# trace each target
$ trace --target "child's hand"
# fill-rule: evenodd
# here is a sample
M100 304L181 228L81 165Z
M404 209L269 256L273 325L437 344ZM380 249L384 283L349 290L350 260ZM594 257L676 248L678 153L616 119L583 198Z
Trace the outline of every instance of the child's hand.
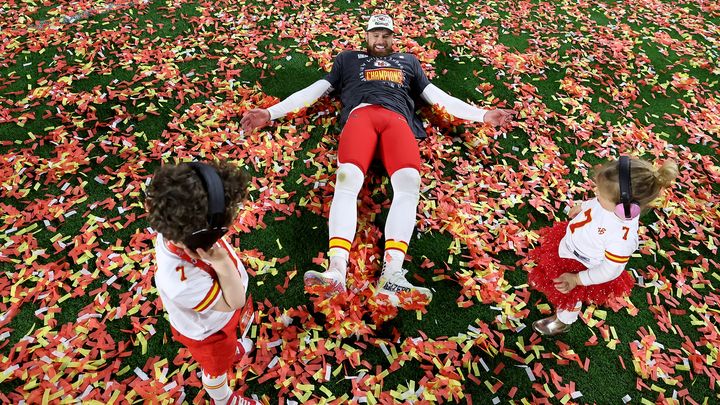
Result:
M185 249L189 256L197 260L199 259L211 264L215 266L221 264L228 262L232 263L231 262L230 257L228 251L220 246L216 243L209 250L205 250L198 248L195 252L189 249Z
M580 285L579 276L573 273L565 273L560 276L554 279L554 285L557 290L562 293L565 294L569 292L578 285Z
M568 213L569 218L571 219L578 215L580 212L582 208L582 206L580 203L576 202L574 202L574 204Z

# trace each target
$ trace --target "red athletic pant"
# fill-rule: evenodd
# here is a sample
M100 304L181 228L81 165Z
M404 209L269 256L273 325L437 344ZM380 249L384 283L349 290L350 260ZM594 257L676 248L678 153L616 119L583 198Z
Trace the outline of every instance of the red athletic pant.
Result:
M351 163L357 166L365 173L377 151L389 175L402 168L413 168L420 171L420 155L418 145L413 133L406 120L401 114L377 105L370 105L353 110L344 127L340 136L338 156L339 163Z
M200 364L203 372L213 377L223 375L229 370L236 358L236 350L238 346L237 337L237 331L243 310L237 310L232 318L222 329L202 340L194 340L183 335L176 330L171 325L171 329L174 339L186 346L195 361Z

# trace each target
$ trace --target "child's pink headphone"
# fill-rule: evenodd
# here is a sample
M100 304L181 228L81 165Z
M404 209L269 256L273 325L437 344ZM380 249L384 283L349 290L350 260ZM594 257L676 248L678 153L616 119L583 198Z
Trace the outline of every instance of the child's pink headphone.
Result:
M626 220L632 219L640 215L641 211L639 203L632 198L631 181L631 164L628 156L620 156L619 163L619 175L620 197L620 201L615 208L615 214L620 218Z

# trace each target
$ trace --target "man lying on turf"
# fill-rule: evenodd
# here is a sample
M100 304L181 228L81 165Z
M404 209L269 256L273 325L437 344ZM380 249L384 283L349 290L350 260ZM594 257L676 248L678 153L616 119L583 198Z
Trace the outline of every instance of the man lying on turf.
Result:
M338 91L343 105L340 122L343 127L339 141L337 178L329 219L329 268L326 272L309 271L303 276L306 286L319 284L331 286L335 292L344 291L350 249L357 228L357 198L369 165L375 156L381 159L389 175L393 190L393 198L386 222L384 263L376 292L387 295L397 306L397 293L415 290L431 299L432 295L429 289L412 285L406 278L402 266L415 225L420 185L420 155L417 140L426 136L422 123L415 113L414 97L418 96L428 103L442 106L449 113L458 118L499 126L510 122L515 114L512 110L499 109L488 111L475 107L449 95L432 84L423 71L419 61L413 54L392 52L395 30L392 19L388 15L378 14L372 16L368 22L366 36L366 51L343 51L335 58L331 72L324 78L293 94L281 102L267 109L252 109L245 114L241 121L244 130L251 131L300 108L309 106L326 93Z

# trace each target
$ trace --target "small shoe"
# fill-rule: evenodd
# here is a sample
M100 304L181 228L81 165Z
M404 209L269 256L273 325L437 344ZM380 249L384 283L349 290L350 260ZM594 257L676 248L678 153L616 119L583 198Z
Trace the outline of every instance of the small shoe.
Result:
M254 342L250 338L244 337L237 340L236 356L240 359L245 355L251 352L254 348Z
M244 397L237 392L233 392L225 404L230 405L262 405L262 403L258 401L251 398ZM218 403L213 400L213 405L215 405Z
M407 270L403 269L400 271L389 272L389 274L382 274L378 282L378 288L375 294L378 295L386 295L394 306L398 306L399 302L398 293L403 292L417 291L427 297L428 301L432 300L432 293L428 288L415 286L408 281L405 277Z
M544 336L552 337L566 332L570 329L571 325L570 324L566 324L561 321L555 315L533 322L532 326L534 330Z
M345 285L346 283L345 276L341 274L338 270L331 269L324 272L320 272L311 270L306 272L304 275L304 283L306 287L309 287L318 285L331 287L329 291L326 295L326 298L345 291Z

